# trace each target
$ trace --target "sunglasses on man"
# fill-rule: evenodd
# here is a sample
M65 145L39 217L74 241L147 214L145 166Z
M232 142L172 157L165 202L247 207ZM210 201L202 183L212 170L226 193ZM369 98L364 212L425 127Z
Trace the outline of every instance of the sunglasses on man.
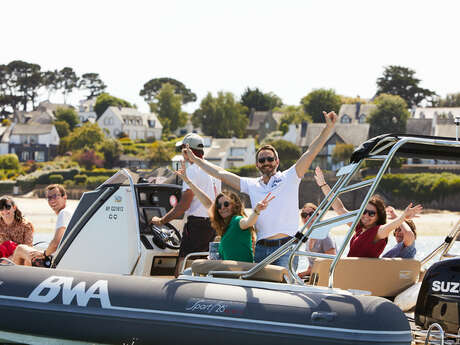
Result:
M62 195L60 194L51 194L53 195L49 195L46 197L48 201L50 201L56 199L60 196Z
M311 217L313 215L314 211L312 212L303 212L301 213L301 217L304 218Z
M219 210L224 207L225 207L225 208L229 206L231 204L227 201L222 202L224 203L217 203L217 209Z
M265 163L265 161L272 162L276 159L275 158L270 156L268 157L264 157L258 158L258 162L261 164Z

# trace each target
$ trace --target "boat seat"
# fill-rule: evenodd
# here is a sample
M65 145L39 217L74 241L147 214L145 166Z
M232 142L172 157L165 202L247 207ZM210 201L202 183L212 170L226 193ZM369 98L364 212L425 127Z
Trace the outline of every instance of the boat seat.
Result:
M206 260L200 259L193 262L191 268L194 275L206 276L211 271L247 271L258 264L257 263L253 263L228 260ZM288 272L286 268L275 265L268 265L248 279L255 280L264 281L285 283L287 279L284 277L288 277ZM215 274L214 277L229 277L223 275Z
M337 265L334 274L333 286L337 288L362 290L371 292L372 295L377 296L392 298L410 286L417 282L421 268L420 262L414 259L390 258L364 258L348 257L340 260ZM329 271L332 260L320 258L315 260L312 268L309 285L328 286Z

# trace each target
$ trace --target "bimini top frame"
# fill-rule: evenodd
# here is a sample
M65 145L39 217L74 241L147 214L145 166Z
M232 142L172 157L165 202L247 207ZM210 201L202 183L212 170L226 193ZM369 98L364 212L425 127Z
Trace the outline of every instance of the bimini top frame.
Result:
M295 256L304 256L333 259L330 269L328 286L332 288L335 268L351 238L369 200L375 192L392 159L396 156L405 157L450 160L460 160L460 142L452 138L393 134L387 134L370 139L359 146L352 155L349 165L342 167L337 174L339 178L329 193L323 200L308 221L293 238L254 267L248 271L242 272L209 272L209 277L217 273L243 279L249 278L264 267L290 251L289 270L292 279L299 284L304 284L293 269L293 261ZM300 250L300 246L310 238L322 239L326 237L332 228L345 223L352 223L345 237L343 244L338 250L337 255L332 255ZM346 214L323 220L324 216L338 196L343 193L365 188L369 188L363 200L359 209L351 211ZM350 184L352 178L359 170L365 160L375 160L381 162L380 169L374 178L356 183ZM425 262L430 258L425 258Z

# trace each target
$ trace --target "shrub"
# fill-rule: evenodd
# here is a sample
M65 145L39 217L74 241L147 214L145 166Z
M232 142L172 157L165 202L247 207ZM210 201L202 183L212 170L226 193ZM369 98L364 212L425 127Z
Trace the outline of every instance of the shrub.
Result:
M65 188L69 189L67 188L71 188L75 186L75 181L71 180L66 180L63 182L63 186L64 184Z
M0 169L15 170L19 170L20 166L18 158L16 154L2 154L4 155L0 155Z
M49 176L49 183L52 184L62 184L63 180L64 182L64 177L61 175L57 174L53 174Z
M88 177L87 182L87 189L94 189L100 185L104 182L110 177L108 176L94 176L92 177Z
M84 185L86 184L88 179L87 175L81 174L79 174L74 176L74 180L76 184Z
M253 177L258 176L259 173L257 168L256 165L248 165L244 166L226 169L229 171L239 176L248 177Z

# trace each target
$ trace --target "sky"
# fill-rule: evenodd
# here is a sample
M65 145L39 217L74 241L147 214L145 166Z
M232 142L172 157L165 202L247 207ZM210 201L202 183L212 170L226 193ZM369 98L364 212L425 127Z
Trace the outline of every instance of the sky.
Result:
M376 93L376 79L382 75L385 65L399 65L413 69L421 82L420 86L433 90L443 98L448 93L460 92L459 23L460 1L454 0L355 0L298 0L145 0L91 0L16 0L1 2L2 32L0 55L0 64L6 64L16 59L39 64L44 71L72 67L78 75L91 72L98 73L107 86L107 92L135 104L144 112L149 108L139 93L145 83L153 78L166 77L177 79L197 94L198 101L185 107L186 112L195 110L209 91L215 96L219 91L232 92L238 99L247 87L275 93L285 104L298 105L301 98L317 88L332 88L339 94L352 97L370 98ZM62 95L54 95L51 100L58 103L64 102ZM75 94L70 101L76 105L83 94Z

